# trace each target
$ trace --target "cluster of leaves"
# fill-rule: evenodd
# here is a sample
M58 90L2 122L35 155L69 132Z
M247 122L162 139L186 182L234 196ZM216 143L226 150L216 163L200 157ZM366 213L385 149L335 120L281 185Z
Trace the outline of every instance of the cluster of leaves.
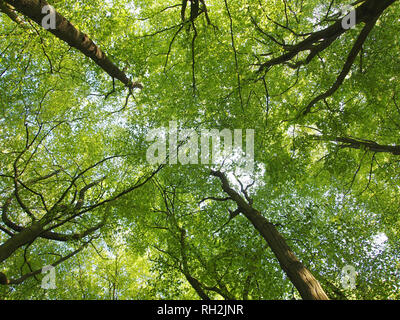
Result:
M302 63L309 51L299 52L292 61L263 69L263 65L285 53L312 33L329 27L338 17L339 8L349 1L333 1L322 4L317 1L274 0L203 1L203 11L197 16L182 20L183 1L66 1L51 3L80 30L84 30L129 77L142 83L144 89L130 92L83 55L24 17L24 25L18 25L4 14L0 14L0 203L3 207L15 189L15 164L23 168L22 181L28 182L58 170L59 174L45 180L33 190L22 188L19 195L38 219L45 214L39 192L49 205L54 204L76 175L97 163L102 162L74 182L76 193L100 178L102 183L87 190L85 205L94 209L56 230L68 234L82 232L107 216L107 221L93 233L77 240L60 243L41 238L22 247L0 265L0 271L12 280L39 269L84 246L81 251L56 267L57 290L40 289L42 275L38 273L19 284L0 287L0 297L5 299L196 299L200 297L214 299L296 299L300 297L266 244L245 216L229 216L236 208L232 201L215 201L211 198L224 197L218 180L211 177L207 166L166 166L139 188L120 197L113 197L137 184L154 172L146 162L147 134L151 129L168 126L173 119L186 128L255 129L255 172L230 179L239 191L239 181L253 181L248 191L257 210L277 227L302 262L312 271L331 299L400 299L400 273L399 154L390 151L399 144L400 112L400 27L397 15L400 6L396 1L380 15L340 88L333 94L318 102L304 115L304 110L315 97L329 89L335 81L364 24L359 24L339 37L307 63ZM26 210L14 200L9 208L9 219L25 228L32 222ZM357 272L356 289L345 291L341 285L341 269L352 264ZM0 228L0 243L5 243L11 235ZM107 199L114 199L103 206L96 205ZM240 172L238 164L230 172ZM73 201L73 192L65 200Z

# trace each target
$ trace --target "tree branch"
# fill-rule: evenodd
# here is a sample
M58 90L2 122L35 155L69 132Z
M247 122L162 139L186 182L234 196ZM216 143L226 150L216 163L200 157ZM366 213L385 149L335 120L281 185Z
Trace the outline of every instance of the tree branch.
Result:
M143 88L142 84L136 82L132 82L123 71L119 69L93 41L85 34L74 27L70 21L69 21L55 10L56 20L56 29L49 29L48 31L55 35L56 37L65 42L71 47L75 48L95 62L95 63L112 77L117 79L123 83L127 87L131 89L136 88ZM50 4L44 0L3 0L15 8L19 12L25 15L38 24L42 26L42 20L45 15L42 12L42 8Z

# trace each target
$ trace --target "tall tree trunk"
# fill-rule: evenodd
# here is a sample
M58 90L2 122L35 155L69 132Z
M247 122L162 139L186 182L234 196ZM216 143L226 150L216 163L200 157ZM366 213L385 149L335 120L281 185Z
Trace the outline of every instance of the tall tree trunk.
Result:
M122 70L119 69L105 54L88 36L77 29L64 17L55 10L56 24L56 28L47 30L60 39L64 41L69 45L77 49L91 59L106 72L112 77L118 79L126 86L130 88L142 88L141 84L137 82L133 83ZM42 8L49 5L47 1L41 0L4 0L18 11L37 23L37 24L42 25L42 20L47 15L42 13Z
M283 237L278 231L275 226L271 223L239 195L235 190L231 188L225 174L218 171L212 171L212 175L217 177L221 180L223 189L238 206L241 213L252 223L255 228L266 241L278 260L282 269L299 292L302 298L308 300L329 300L329 299L318 281L308 269L303 265L290 248Z
M199 281L191 276L189 273L185 272L183 272L184 275L189 283L199 296L202 300L211 300L210 298L205 292L202 288L202 287Z
M287 244L283 237L272 223L271 223L258 212L254 210L244 210L244 214L266 241L277 258L283 270L299 292L302 298L308 300L328 300L328 297L317 280L315 278L311 272L302 264Z

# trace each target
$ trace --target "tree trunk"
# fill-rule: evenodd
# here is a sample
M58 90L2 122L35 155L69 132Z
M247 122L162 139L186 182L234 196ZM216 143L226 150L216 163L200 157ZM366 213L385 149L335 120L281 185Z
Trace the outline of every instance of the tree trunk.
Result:
M221 180L223 189L238 206L242 214L247 218L266 241L278 260L281 267L295 287L296 287L302 298L306 300L329 300L329 299L316 278L312 274L299 260L287 244L284 238L278 231L275 226L271 223L241 197L235 190L231 188L225 174L218 171L212 171L212 175L217 177Z
M283 270L299 292L302 298L308 300L328 300L328 297L319 283L312 274L298 259L294 253L287 244L284 238L278 231L275 226L254 209L250 211L245 210L244 214L266 241L277 258Z
M186 272L184 272L184 274L186 278L189 283L199 296L202 300L211 300L209 296L205 293L201 286L201 285L198 280L194 278L189 274Z

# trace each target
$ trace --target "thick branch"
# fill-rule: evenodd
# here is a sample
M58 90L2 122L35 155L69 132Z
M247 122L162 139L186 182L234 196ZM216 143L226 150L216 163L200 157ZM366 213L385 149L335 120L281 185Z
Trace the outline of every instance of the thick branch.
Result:
M297 56L300 52L310 50L310 54L311 58L306 59L308 62L320 52L327 48L331 43L337 39L348 30L344 29L342 26L342 21L340 18L332 25L322 30L312 33L302 41L297 44L290 46L286 46L284 48L287 52L276 58L274 58L260 65L259 72L279 64L285 63ZM367 0L360 6L356 8L356 24L367 23L378 18L382 14L384 10L397 0Z
M368 36L374 27L377 20L377 18L368 22L365 26L360 33L351 50L341 71L334 84L325 92L319 95L310 102L305 109L303 113L304 115L310 113L311 109L316 103L333 95L337 91L344 81L346 77L350 71L353 64L360 51L362 50L362 47Z
M137 88L142 88L142 84L132 82L123 71L118 68L92 40L88 36L77 29L64 17L56 11L55 13L56 19L56 29L47 30L72 47L77 49L91 59L113 78L117 79L130 89ZM50 5L44 0L4 0L9 4L15 8L19 12L23 14L40 25L42 25L42 21L45 16L42 12L42 7Z
M15 13L14 8L10 5L6 3L5 3L1 0L0 1L0 11L4 13L12 20L21 26L25 28L24 21Z
M390 153L394 155L400 155L400 145L382 145L375 142L374 141L359 139L344 137L329 137L313 136L315 139L341 143L340 148L364 149L371 152L378 153Z
M25 228L18 233L13 236L0 245L0 263L7 259L9 257L22 246L32 241L38 237L43 231L43 226L39 222L35 222L30 226Z
M26 274L17 279L7 279L5 275L3 273L3 281L4 282L0 281L0 284L7 285L15 285L23 283L25 280L31 277L39 274L42 273L42 269L38 269L38 270L33 271ZM66 256L59 259L55 262L51 264L54 268L55 267L65 261L74 256L78 253L84 249L84 248L88 243L88 242L84 244L79 248Z

